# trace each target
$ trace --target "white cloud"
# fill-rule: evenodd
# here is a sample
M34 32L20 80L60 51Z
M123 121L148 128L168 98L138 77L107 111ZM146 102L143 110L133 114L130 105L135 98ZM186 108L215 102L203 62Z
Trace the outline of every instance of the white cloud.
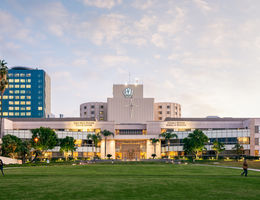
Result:
M157 33L152 35L152 39L151 42L157 47L158 47L162 48L166 46L164 42L164 40L162 36L159 34Z
M212 9L209 5L205 0L193 0L197 6L201 9L205 11L210 11Z
M145 10L146 10L154 6L156 2L156 0L137 0L133 3L133 7L138 9Z
M82 0L83 3L88 6L94 6L99 8L103 8L110 9L115 6L119 4L121 4L122 0Z
M101 59L103 63L109 66L114 66L119 65L123 63L135 63L136 61L136 60L127 56L119 55L106 55L101 58Z

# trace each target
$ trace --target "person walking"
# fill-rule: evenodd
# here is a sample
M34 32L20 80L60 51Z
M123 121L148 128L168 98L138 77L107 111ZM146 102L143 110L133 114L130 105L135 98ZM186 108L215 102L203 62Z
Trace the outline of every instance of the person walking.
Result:
M2 174L4 177L3 166L4 165L2 160L0 158L0 169L2 173Z
M242 171L241 176L243 176L245 174L246 177L248 173L248 165L246 159L244 159L243 166L243 173Z

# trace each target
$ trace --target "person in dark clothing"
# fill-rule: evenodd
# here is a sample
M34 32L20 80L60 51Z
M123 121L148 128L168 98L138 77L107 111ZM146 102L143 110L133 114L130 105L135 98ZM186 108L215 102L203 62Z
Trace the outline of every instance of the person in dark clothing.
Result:
M241 176L243 176L245 174L246 177L248 173L248 165L246 159L245 159L243 163L243 173L242 171Z
M0 158L0 169L2 173L2 174L4 177L3 166L4 165L2 160Z

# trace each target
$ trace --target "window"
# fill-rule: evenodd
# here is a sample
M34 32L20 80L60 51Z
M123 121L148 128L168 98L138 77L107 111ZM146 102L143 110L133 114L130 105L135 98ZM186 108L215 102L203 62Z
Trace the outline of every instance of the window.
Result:
M20 88L20 85L15 85L15 88Z
M13 83L15 81L13 79L9 79L9 83Z
M31 112L26 112L26 116L31 116Z
M15 90L15 94L19 94L19 90Z
M158 111L158 114L162 114L162 111Z
M13 105L15 103L13 101L9 101L9 105Z
M26 96L27 99L31 99L31 96Z
M26 101L26 105L31 105L31 101Z
M19 73L15 73L14 77L15 75L15 77L19 77Z
M8 97L9 96L5 95L4 94L3 99L8 99Z
M91 108L94 109L96 107L93 105L91 105Z
M27 77L31 77L31 73L27 73L26 76Z
M14 103L15 105L19 105L19 101L15 101Z
M170 111L167 111L167 114L170 114Z
M25 116L25 112L21 112L21 116Z
M159 117L159 120L162 120L162 117Z
M20 110L24 111L25 109L26 111L25 107L21 107Z
M84 109L87 109L86 105L85 107L84 105Z
M104 112L102 111L100 111L100 115L103 115Z
M21 90L20 93L21 94L25 94L25 90Z
M20 79L21 84L22 83L25 83L25 79Z
M13 77L13 74L12 73L8 73L8 75L9 77Z
M105 107L102 105L99 107L102 109Z
M13 112L9 112L9 116L13 116L15 114Z
M84 115L87 115L87 112L84 112Z
M21 81L19 79L14 79L16 80L13 82L18 83Z
M40 106L39 105L38 110L42 110L42 107Z
M259 133L259 126L255 126L255 133Z
M15 99L19 99L19 96L15 96Z
M31 88L31 85L26 85L26 88Z
M13 94L13 90L9 90L9 94Z
M13 110L15 109L11 106L9 106L9 110Z
M95 113L95 111L91 111L91 114L94 115Z
M170 105L167 105L167 109L170 109Z
M9 85L9 88L13 88L15 86L13 85Z
M259 138L255 138L255 145L259 145Z
M21 85L20 88L25 88L25 85Z
M27 83L31 83L31 79L27 79Z
M15 116L19 116L19 112L15 112L15 114L14 112Z
M15 110L19 110L19 107L15 107Z
M3 112L3 116L8 116L8 112Z
M163 109L162 108L161 104L160 106L158 106L159 109Z
M21 105L25 105L25 101L21 101L20 104Z
M9 99L13 99L13 95L12 97L10 94Z
M25 77L25 75L26 74L22 73L21 72L20 77Z
M25 99L25 96L20 96L20 99Z

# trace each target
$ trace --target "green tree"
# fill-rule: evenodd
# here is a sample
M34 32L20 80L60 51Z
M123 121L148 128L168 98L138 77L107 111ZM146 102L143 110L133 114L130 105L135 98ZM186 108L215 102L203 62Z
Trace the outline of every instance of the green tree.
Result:
M89 134L88 133L87 138L92 140L92 151L94 154L94 160L96 157L96 151L94 151L94 145L97 150L98 143L102 140L100 139L102 139L100 135L101 134Z
M198 154L204 150L206 149L205 146L205 145L208 141L208 137L200 130L196 129L185 138L183 140L184 145L183 148L186 153L191 153L195 155L196 157L197 160L198 158Z
M236 143L232 149L235 150L236 156L237 154L237 158L238 160L240 156L244 153L244 149L242 145L238 143L237 144Z
M215 151L216 155L216 159L218 160L219 153L220 153L225 150L225 146L224 143L220 142L219 143L216 139L213 143L213 145L212 149Z
M75 151L76 150L75 141L73 137L70 137L66 136L66 137L60 140L60 151L63 152L67 152L65 153L72 152L73 155L73 151ZM66 162L68 159L68 157L66 153L65 156Z
M20 145L21 145L22 141L21 139L15 136L11 135L8 134L8 135L3 136L2 141L2 153L4 156L8 156L14 158L18 154Z
M22 163L24 164L26 159L30 155L31 147L31 142L29 141L24 141L20 144L19 149L19 151L18 149L20 156L21 154L22 159Z
M166 140L164 141L167 142L168 151L167 155L169 159L169 153L170 139L174 138L178 138L178 136L174 133L171 131L166 131L162 133L158 136L161 137L162 137Z
M54 130L53 130L49 128L41 127L39 128L33 129L31 130L32 134L31 144L35 151L35 156L34 160L36 160L37 156L42 153L52 149L57 145L57 140L58 142L57 136Z
M156 145L158 141L159 143L159 139L154 138L150 138L151 143L152 142L154 149L154 153L151 155L155 154L155 156L153 156L153 160L156 156Z
M105 138L105 157L107 157L106 151L107 141L107 137L113 135L114 138L114 133L107 130L103 130L101 133Z
M8 69L7 64L4 60L0 60L0 85L1 101L1 108L0 125L0 137L1 139L3 135L2 132L2 125L3 109L3 97L6 87L7 89L8 83Z

